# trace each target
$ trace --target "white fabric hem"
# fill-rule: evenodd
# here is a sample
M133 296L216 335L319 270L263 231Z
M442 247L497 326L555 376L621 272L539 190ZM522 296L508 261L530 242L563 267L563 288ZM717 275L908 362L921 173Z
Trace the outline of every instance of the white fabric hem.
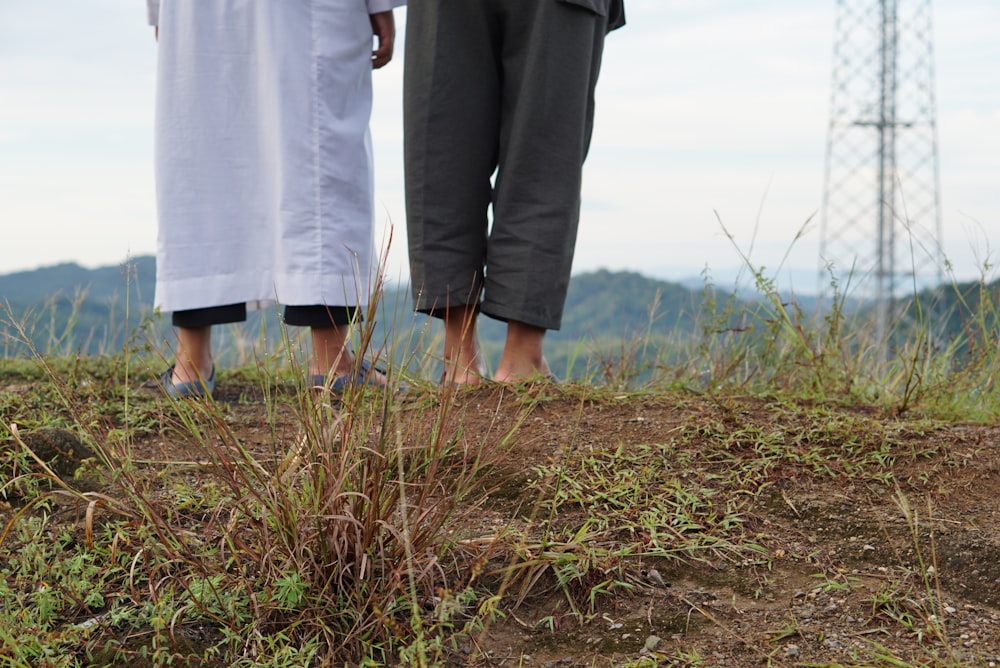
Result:
M376 264L373 235L374 184L368 127L371 108L371 28L366 5L353 0L312 0L306 3L265 0L213 2L206 0L161 1L157 115L156 164L159 223L157 309L169 312L252 301L293 305L342 305L343 301L368 303L369 268Z
M406 4L406 0L366 0L367 4L368 14L374 14L389 11L397 7L403 6Z
M279 274L276 278L277 292L282 295L281 304L291 306L309 306L314 305L360 307L366 307L370 299L368 282L360 280L354 276L337 274L320 276L307 273L305 274Z
M154 304L156 309L166 312L216 307L230 304L247 303L249 311L277 303L273 284L268 286L259 273L249 271L236 275L206 276L183 278L165 279L158 277L156 284ZM234 285L244 286L239 290L234 290Z

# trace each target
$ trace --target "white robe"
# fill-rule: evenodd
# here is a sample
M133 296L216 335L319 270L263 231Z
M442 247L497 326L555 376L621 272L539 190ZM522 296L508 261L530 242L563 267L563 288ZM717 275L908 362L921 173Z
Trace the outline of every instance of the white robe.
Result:
M251 308L273 301L288 305L366 305L372 276L377 269L374 250L372 160L370 135L372 31L369 14L404 4L405 0L147 0L150 22L160 28L156 120L156 168L158 223L156 306L166 312L247 302Z

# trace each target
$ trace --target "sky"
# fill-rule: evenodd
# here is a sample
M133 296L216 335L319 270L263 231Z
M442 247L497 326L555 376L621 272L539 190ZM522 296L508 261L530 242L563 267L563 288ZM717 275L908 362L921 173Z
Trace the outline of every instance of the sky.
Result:
M741 255L786 286L802 292L815 291L819 269L819 242L836 7L836 0L627 0L628 27L609 35L598 92L595 132L585 171L583 210L573 271L628 270L676 281L707 273L723 281L743 265ZM0 0L0 274L71 261L90 267L121 263L130 256L154 254L156 236L152 149L156 46L142 0ZM934 48L944 253L956 279L992 278L1000 236L1000 46L1000 3L995 0L947 0L934 6ZM375 108L372 120L376 165L377 230L387 248L389 280L406 280L401 121L402 38L394 62L375 74ZM397 10L397 25L402 34L406 10Z

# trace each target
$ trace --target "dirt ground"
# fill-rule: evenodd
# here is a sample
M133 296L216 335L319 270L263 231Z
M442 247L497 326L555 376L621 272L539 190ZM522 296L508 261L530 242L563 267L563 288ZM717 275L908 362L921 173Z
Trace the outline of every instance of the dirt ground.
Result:
M583 626L570 623L553 631L528 628L546 609L522 610L490 631L484 641L492 659L482 665L621 665L646 657L657 665L727 666L882 665L994 666L1000 664L1000 501L1000 428L903 420L864 409L837 408L829 419L871 429L894 453L877 479L822 474L784 463L772 468L748 507L746 526L767 556L751 564L637 564L636 580L647 583ZM812 407L736 397L656 396L589 401L557 395L537 405L519 432L516 460L522 465L551 461L566 444L577 450L672 442L699 452L739 448L739 439L720 442L719 434L789 429L789 422L815 420ZM469 432L488 430L514 401L499 391L469 394L462 417ZM654 565L660 576L655 583L647 575ZM845 431L845 440L859 436Z
M693 471L708 486L717 475L720 495L741 499L743 538L763 548L758 558L741 561L637 560L623 565L635 588L607 599L583 623L569 614L559 595L531 597L467 646L456 660L470 666L609 666L632 665L725 666L990 666L1000 665L1000 427L947 423L883 414L869 408L818 406L755 398L696 395L622 395L587 393L552 386L526 393L490 387L459 393L449 425L458 439L503 439L518 422L507 471L530 494L532 467L603 451L669 442L676 451L719 463ZM809 451L808 439L885 444L885 467L862 474L851 473L846 459L776 458L750 489L739 489L734 463L760 460L754 439L778 430L801 435L790 447ZM219 397L238 436L249 448L296 428L294 410L279 410L269 415L252 390L221 382ZM175 438L162 433L137 443L142 458L159 461L191 455ZM510 497L483 508L483 530L514 512ZM438 408L432 397L402 411L403 420L430 421ZM841 425L823 431L823 420Z

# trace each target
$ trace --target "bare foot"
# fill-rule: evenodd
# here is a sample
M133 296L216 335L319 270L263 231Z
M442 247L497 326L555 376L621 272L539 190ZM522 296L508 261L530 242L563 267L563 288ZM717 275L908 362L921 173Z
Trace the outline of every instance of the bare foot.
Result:
M542 357L539 361L527 362L522 360L514 361L505 365L502 361L493 377L496 382L507 383L519 383L538 380L553 380L553 375L546 360Z
M546 330L516 321L509 321L504 351L493 380L506 383L515 383L551 377L551 371L543 353L543 341Z
M474 306L467 305L447 309L444 320L445 329L443 385L464 386L472 386L481 384L487 375L486 366L479 343L476 322L477 313Z
M465 386L473 386L481 384L487 376L486 365L478 341L474 340L472 346L464 347L452 358L445 358L442 379L442 385Z
M314 379L323 376L326 381L352 377L357 371L357 361L348 344L348 327L331 326L329 327L311 327L313 355L310 365L310 373ZM357 380L367 385L385 387L388 382L387 377L373 366Z
M197 328L177 328L178 344L172 378L174 384L198 382L208 380L212 374L213 362L211 351L211 327L199 327Z

